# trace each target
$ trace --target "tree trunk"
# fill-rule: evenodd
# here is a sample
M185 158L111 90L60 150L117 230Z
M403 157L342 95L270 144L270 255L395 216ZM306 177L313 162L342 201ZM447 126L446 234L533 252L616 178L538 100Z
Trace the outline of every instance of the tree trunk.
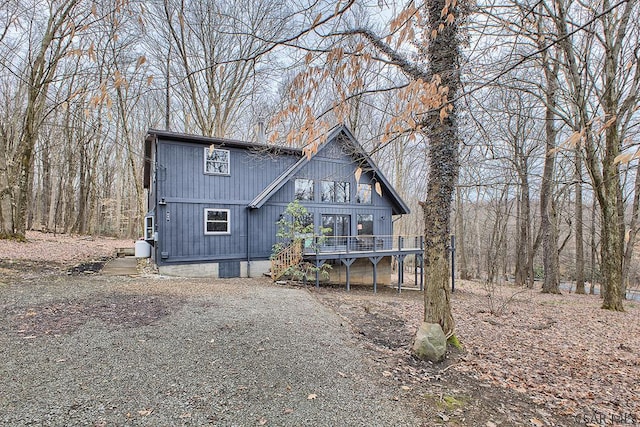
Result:
M441 116L438 111L431 111L424 124L429 136L429 177L426 200L423 205L425 232L425 271L426 285L424 295L425 301L424 322L440 324L446 336L454 333L454 322L450 307L449 280L449 250L451 206L459 169L458 154L459 140L456 105L453 100L446 116ZM442 13L445 8L454 9L447 0L434 0L428 4L428 32L435 35L427 45L427 57L431 75L440 76L442 86L448 87L448 99L455 100L461 85L459 66L460 57L458 33L462 11L460 6L455 7L456 18L453 23L446 23Z
M583 223L583 211L582 188L582 157L580 148L575 149L575 189L576 193L575 200L575 240L576 248L575 269L576 291L577 294L585 294L584 263Z
M545 158L540 193L540 202L542 235L544 278L542 292L547 293L560 293L558 280L559 276L558 241L556 226L555 204L553 199L555 163L555 154L557 131L554 121L555 117L556 93L558 87L557 72L557 65L549 64L547 59L544 69L547 83L546 96L546 107L545 120L546 141Z
M50 142L49 138L46 138L43 145L41 153L42 157L42 208L41 227L45 230L49 230L49 222L51 206L51 202L53 193L53 184L51 178L51 165Z
M601 210L601 261L603 308L623 312L622 277L624 238L624 224L620 201L622 197L622 192L619 175L619 164L614 160L620 152L620 143L617 133L617 128L615 124L606 129L606 154L603 162L602 191L598 193Z
M617 208L617 201L610 198L605 198L605 205L601 207L602 214L601 229L601 267L602 281L601 288L603 299L602 308L618 311L624 311L622 301L622 271L623 249L623 236L620 232L618 211Z
M591 257L590 280L590 284L589 295L595 295L596 267L596 259L597 251L595 238L596 224L597 202L595 196L592 203L592 215L590 231L590 239Z
M459 186L456 190L456 210L455 214L456 228L456 250L457 258L456 263L458 266L459 275L462 280L467 280L471 279L466 251L466 236L464 228L464 221L462 197Z
M533 272L533 243L531 227L531 218L530 193L528 177L528 171L525 164L518 174L520 179L520 196L518 200L518 212L517 219L518 229L517 234L516 265L515 284L521 286L533 286L534 273Z
M636 169L636 172L634 188L634 193L631 216L631 220L629 224L629 232L625 247L623 263L623 284L622 295L625 300L626 296L627 285L629 281L629 275L633 254L633 250L637 239L638 229L638 222L640 206L640 170Z

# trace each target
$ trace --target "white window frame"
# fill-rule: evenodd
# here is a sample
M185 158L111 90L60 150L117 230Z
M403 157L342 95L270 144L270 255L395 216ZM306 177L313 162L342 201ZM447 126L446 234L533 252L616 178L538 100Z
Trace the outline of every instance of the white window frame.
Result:
M144 236L144 240L149 241L154 241L155 225L154 216L150 215L147 216L145 216L145 226L144 230L145 232Z
M231 231L230 210L228 209L208 208L204 208L204 235L230 235ZM227 216L227 221L208 221L208 212L225 212ZM208 222L227 223L227 231L208 231L207 226Z
M208 171L207 168L208 160L209 156L209 152L210 148L205 146L204 151L204 173L208 175L217 175L228 176L231 174L230 163L230 151L228 150L216 148L213 149L213 152L217 151L226 152L227 156L227 162L226 160L227 169L227 173ZM218 162L221 163L223 162Z

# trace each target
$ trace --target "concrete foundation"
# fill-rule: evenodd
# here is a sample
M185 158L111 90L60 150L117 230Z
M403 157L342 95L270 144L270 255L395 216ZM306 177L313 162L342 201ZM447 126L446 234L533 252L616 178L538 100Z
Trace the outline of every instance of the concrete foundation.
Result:
M163 275L182 277L202 277L219 278L219 264L215 262L209 263L178 264L174 265L163 265L158 267L159 273ZM269 272L270 266L270 261L266 260L260 260L258 261L252 261L249 267L246 261L240 262L240 277L260 277Z

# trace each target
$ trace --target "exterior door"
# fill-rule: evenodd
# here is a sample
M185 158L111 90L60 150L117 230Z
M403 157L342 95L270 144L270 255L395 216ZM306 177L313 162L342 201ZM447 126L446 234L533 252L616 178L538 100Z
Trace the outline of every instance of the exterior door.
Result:
M322 220L323 236L325 236L325 246L331 246L337 248L347 245L347 238L350 234L350 215L330 214L322 214Z

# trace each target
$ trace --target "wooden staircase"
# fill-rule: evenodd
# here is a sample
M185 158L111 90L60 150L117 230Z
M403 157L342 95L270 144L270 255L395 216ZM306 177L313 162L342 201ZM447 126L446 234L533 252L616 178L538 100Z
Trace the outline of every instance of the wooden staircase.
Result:
M277 254L271 259L271 277L273 281L277 280L291 267L298 264L302 261L303 255L302 240L295 240L292 244L286 247Z

